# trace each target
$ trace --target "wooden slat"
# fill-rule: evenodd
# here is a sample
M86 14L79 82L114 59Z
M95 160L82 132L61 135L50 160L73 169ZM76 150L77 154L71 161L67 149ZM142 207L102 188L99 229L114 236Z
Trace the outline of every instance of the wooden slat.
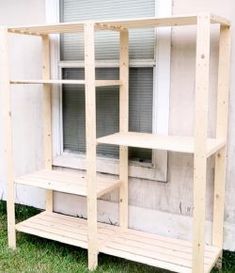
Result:
M146 243L141 237L134 240L128 236L123 237L122 234L119 236L109 240L107 244L109 246L121 250L132 252L144 256L146 255L151 258L156 258L156 253L159 253L157 257L159 259L166 259L166 255L171 262L173 261L177 264L188 267L191 267L192 259L192 248L184 250L183 247L180 251L177 247L171 246L162 242L161 242L156 245L154 241L150 243ZM206 265L210 264L212 253L205 258L205 263Z
M11 80L11 84L83 84L84 86L85 82L84 80L55 80L45 79L43 80Z
M153 234L146 233L128 229L123 230L122 228L102 223L98 223L98 244L99 252L154 266L159 267L176 272L183 272L187 273L192 272L191 263L192 265L192 243L187 241L170 238ZM87 237L88 233L88 226L86 220L54 213L43 212L27 220L16 225L16 229L19 231L54 240L84 248L88 248L88 241ZM211 246L205 246L205 263L204 267L206 273L211 268L219 252L218 248Z
M217 108L216 136L217 137L222 137L227 139L228 121L229 88L230 84L230 65L231 43L231 32L230 28L225 26L221 26L220 33L220 42L218 76ZM225 192L226 168L226 157L227 151L226 147L220 151L216 154L215 163L214 191L214 197L213 220L213 244L221 248L222 250L223 244L223 236L224 214Z
M192 25L196 25L197 21L197 15L195 14L193 15L182 15L167 17L158 18L154 17L150 18L142 18L114 20L96 21L93 22L96 30L105 30L122 31L128 28L137 28L156 27L175 26ZM32 35L45 35L55 33L65 33L80 32L84 30L84 25L88 21L83 21L79 22L65 23L46 25L27 26L13 27L9 27L7 31L14 33ZM210 15L210 23L216 23L228 26L230 23L229 21L221 17L214 15Z
M96 80L95 83L96 87L109 86L118 86L122 84L122 82L118 80Z
M164 150L177 152L188 153L194 153L194 137L167 136L163 136L147 133L143 133L129 132L127 133L117 133L103 137L97 139L97 143L100 144L121 145L124 146L145 148L152 149ZM207 157L208 157L215 153L223 147L225 146L225 141L223 138L217 139L207 138Z
M39 25L10 27L8 29L9 32L20 34L35 35L45 35L55 33L77 32L83 31L83 26L85 25L81 22L74 22L72 23L63 23L57 24L43 25Z
M208 140L207 141L208 119L208 105L209 83L209 71L210 49L210 18L206 15L198 15L197 32L196 57L195 101L195 128L194 132L195 136L194 153L194 171L193 194L194 209L193 212L193 258L192 273L204 273L204 261L205 239L205 226L206 194L207 168Z
M146 244L151 245L163 246L166 248L186 253L192 253L192 242L180 239L162 236L157 234L142 232L144 231L140 231L129 229L127 230L122 232L121 236L127 240L129 238L130 240L143 242L143 240ZM206 245L205 254L206 257L209 257L214 254L220 249L214 246Z
M15 249L16 245L15 224L15 204L14 206L15 198L15 191L13 179L13 156L12 131L12 125L11 102L10 88L9 81L10 73L9 69L8 34L7 29L3 27L0 27L0 92L1 96L2 124L2 130L4 145L4 151L3 158L4 166L6 171L7 189L7 209L8 231L8 244L10 248Z
M121 31L120 34L120 76L120 80L124 84L120 87L119 100L119 128L120 132L124 133L128 132L129 122L129 118L128 120L129 115L128 111L129 107L129 36L128 31ZM124 228L128 228L129 207L128 204L128 146L121 145L119 149L119 174L121 183L120 188L120 193L119 200L120 198L119 217L119 221L120 227Z
M75 194L82 196L87 196L87 179L86 175L80 174L74 174L68 173L64 171L46 170L42 170L37 172L32 173L19 177L15 179L15 183L38 187L40 188L58 191L66 193ZM109 178L103 177L97 177L97 190L96 188L97 195L97 199L103 195L116 189L120 186L120 181L116 179Z
M143 263L159 267L176 272L192 272L192 243L186 241L169 238L153 234L149 234L142 232L132 230L128 230L124 232L117 232L117 237L114 236L102 246L101 245L100 251L110 255L121 257L126 259ZM205 249L205 265L204 263L205 272L207 272L208 268L211 268L219 252L218 248L210 246L206 246Z
M10 83L13 84L62 84L79 85L83 85L85 84L85 80L53 80L46 79L42 80L11 80ZM109 86L116 86L121 85L121 81L117 80L96 80L95 83L96 87Z

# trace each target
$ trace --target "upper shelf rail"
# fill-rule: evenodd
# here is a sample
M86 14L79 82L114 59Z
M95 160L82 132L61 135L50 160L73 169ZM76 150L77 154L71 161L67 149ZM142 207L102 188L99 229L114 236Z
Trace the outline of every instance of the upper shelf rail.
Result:
M120 31L126 29L138 28L159 27L179 26L188 25L196 25L197 21L198 15L183 15L167 17L155 17L143 18L129 19L113 20L97 21L93 21L96 31L105 30ZM79 21L81 22L59 23L59 24L41 25L8 27L8 32L31 35L46 35L56 33L65 33L82 32L84 29L84 25L91 21ZM208 14L212 24L218 24L230 26L229 20L219 16Z
M11 80L10 83L13 84L66 84L79 85L83 85L86 83L85 80L52 80L54 79L50 80L51 79L47 80ZM117 80L97 80L95 81L96 87L109 86L117 86L121 85L121 81Z

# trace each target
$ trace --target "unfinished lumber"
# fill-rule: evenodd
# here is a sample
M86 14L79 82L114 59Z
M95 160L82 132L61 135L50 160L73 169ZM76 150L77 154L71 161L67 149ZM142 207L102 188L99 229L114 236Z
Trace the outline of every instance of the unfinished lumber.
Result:
M51 86L48 84L44 84L43 87L43 140L44 160L44 164L45 168L51 170L52 168L52 140L51 109ZM49 80L50 78L50 42L49 37L50 36L46 35L42 37L42 66L43 64L42 71L42 76L43 80ZM49 211L53 211L53 191L51 190L47 190L46 197L46 210Z
M119 128L120 132L124 133L128 133L129 119L129 60L129 53L128 48L129 38L128 31L126 30L120 32L120 76L120 80L122 84L120 87L119 102ZM128 214L129 216L128 209L128 145L121 145L119 149L119 168L121 185L120 186L120 217L119 222L121 227L128 228Z
M197 25L197 14L192 14L190 15L176 15L169 17L155 18L157 17L139 18L127 19L95 21L93 22L94 24L95 30L99 31L102 30L121 31L129 29L138 28L145 28L177 26ZM10 32L19 34L32 35L36 36L45 35L56 33L64 33L83 32L86 21L76 22L64 23L45 25L23 26L9 27L8 30ZM211 24L218 24L226 26L230 26L230 21L220 16L207 13Z
M99 252L181 273L209 273L218 260L222 257L226 167L228 111L229 71L231 34L228 19L208 14L175 16L162 18L143 18L97 21L87 21L38 26L1 28L0 33L0 82L2 103L5 143L4 150L6 162L7 180L8 242L11 249L16 247L15 230L50 239L88 249L88 268L93 271L97 266ZM129 54L128 50L129 38L129 29L151 27L178 26L197 25L196 54L195 99L195 127L194 136L186 136L160 135L149 133L129 132ZM152 149L191 154L194 158L193 197L193 235L190 241L136 231L129 228L128 197L128 147ZM43 84L43 135L44 169L15 178L15 183L47 189L46 211L15 225L13 169L10 91L10 84ZM52 170L51 84L64 84L85 85L86 167L86 174L73 174L66 171L60 171ZM84 31L85 54L85 79L77 80L50 79L50 50L49 33L66 33ZM14 80L9 80L9 70L7 32L30 35L41 36L42 42L42 79ZM95 30L110 30L120 32L120 41L119 80L95 80ZM96 86L119 86L119 132L96 139ZM220 41L217 106L216 137L207 137L208 123L209 69L210 63L210 24L220 24ZM53 191L79 195L87 198L87 220L61 215L53 212ZM96 175L96 144L119 145L119 177L112 178ZM115 189L119 189L120 198L119 209L119 226L97 223L97 199ZM214 205L212 242L205 245L205 227L207 159L215 155ZM72 68L79 64L74 62Z
M155 149L165 151L169 151L185 153L194 154L195 150L194 143L195 142L193 137L176 136L166 135L160 135L148 133L130 132L118 132L120 133L115 133L111 135L105 136L97 139L97 143L103 144L118 145L132 147L136 147L150 149ZM213 155L224 147L225 147L226 143L226 139L222 137L220 138L207 138L206 145L206 154L208 158Z
M229 26L221 26L220 29L219 59L218 72L218 80L217 103L217 109L216 132L216 138L222 137L227 140L228 120L228 110L230 74L230 62L231 40L231 31ZM227 148L225 147L218 151L215 158L215 166L214 189L214 197L213 220L213 245L218 246L222 251L223 243L223 232L224 214L225 192L226 170L226 160Z
M194 159L193 204L194 209L193 212L193 244L192 273L204 273L204 261L205 239L205 220L206 198L207 162L207 139L208 117L208 106L209 84L209 71L210 49L210 19L208 15L199 15L197 23L197 35L196 58L195 106L195 130Z
M97 266L98 262L98 253L97 230L97 195L96 190L97 186L96 175L96 104L95 81L95 59L94 36L94 23L86 23L84 29L85 55L85 102L86 124L86 143L87 185L87 192L88 196L87 199L88 221L88 266L90 270L94 270Z

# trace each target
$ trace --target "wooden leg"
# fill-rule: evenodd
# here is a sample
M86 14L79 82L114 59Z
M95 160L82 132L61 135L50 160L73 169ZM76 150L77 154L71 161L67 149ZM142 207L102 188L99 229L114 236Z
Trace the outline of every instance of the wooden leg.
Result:
M12 184L9 180L8 183L12 185L8 185L7 202L7 213L8 231L8 246L12 249L16 249L16 239L15 220L15 203L14 205L15 197L15 193L13 183Z
M119 150L120 156L120 182L121 180L120 189L120 205L119 212L120 218L119 223L120 221L120 227L124 228L128 228L128 217L129 213L128 196L128 147L125 146L121 146Z
M228 117L229 84L230 66L231 38L231 32L230 27L226 26L221 26L220 29L219 59L218 72L218 80L217 103L217 111L216 134L216 138L222 138L227 139ZM224 231L223 233L224 217L225 189L226 173L226 146L216 154L215 161L214 195L213 220L213 224L212 243L221 249L221 255L216 264L217 268L222 269L222 259L223 239Z
M128 132L128 120L129 112L128 114L129 102L129 67L128 46L128 42L129 38L128 31L126 30L120 32L120 81L123 83L120 87L120 91L119 112L120 110L119 124L120 132ZM119 212L120 218L119 223L120 221L120 227L124 228L128 228L128 214L129 216L128 210L129 206L128 205L128 147L122 145L119 150L119 155L120 165L119 169L120 173L120 179L121 183L120 188L120 207Z
M227 139L228 117L228 112L229 88L230 62L231 40L231 32L229 26L221 26L220 31L219 59L218 74L217 108L216 136L216 138L222 138ZM222 254L223 242L223 236L224 214L225 192L226 168L226 146L216 154L215 161L214 195L213 221L213 225L212 244L220 248Z
M87 190L88 194L87 199L88 221L88 264L89 270L93 270L97 267L98 261L98 251L97 228L97 197L96 190L97 186L96 177L96 100L95 91L96 93L95 84L95 67L94 44L94 27L93 23L87 23L84 28L85 48L85 94L86 116L86 148L87 170Z
M51 169L52 167L52 136L51 113L51 86L48 84L44 84L43 87L43 136L44 158L44 165L46 169ZM50 79L50 43L49 36L45 34L42 38L42 59L43 63L42 70L42 77L45 81ZM53 191L51 190L47 190L46 195L46 210L52 212L53 210Z
M197 40L196 63L196 72L195 95L195 135L194 168L194 200L193 223L193 242L192 273L204 273L204 259L205 237L205 221L206 199L207 162L207 152L206 154L207 145L208 108L209 78L210 41L210 20L209 15L198 15L197 30Z

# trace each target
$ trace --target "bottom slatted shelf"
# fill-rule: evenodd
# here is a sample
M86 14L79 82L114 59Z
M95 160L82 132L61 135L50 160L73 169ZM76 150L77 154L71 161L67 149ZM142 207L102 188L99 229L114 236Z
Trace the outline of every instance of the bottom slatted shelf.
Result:
M187 241L160 236L128 229L119 233L114 236L101 247L99 248L100 252L133 261L157 267L175 272L186 273L192 272L192 243ZM205 253L205 272L210 272L218 258L220 254L220 252L218 248L210 246L206 246Z
M156 235L128 229L129 230L122 230L118 227L111 225L100 223L98 223L98 230L99 252L142 263L176 272L185 273L192 272L191 268L192 262L192 246L191 242ZM88 248L87 237L87 220L63 215L55 213L43 212L16 225L16 230L49 239L84 248ZM220 250L213 246L206 246L205 251L205 272L210 272L220 254Z

